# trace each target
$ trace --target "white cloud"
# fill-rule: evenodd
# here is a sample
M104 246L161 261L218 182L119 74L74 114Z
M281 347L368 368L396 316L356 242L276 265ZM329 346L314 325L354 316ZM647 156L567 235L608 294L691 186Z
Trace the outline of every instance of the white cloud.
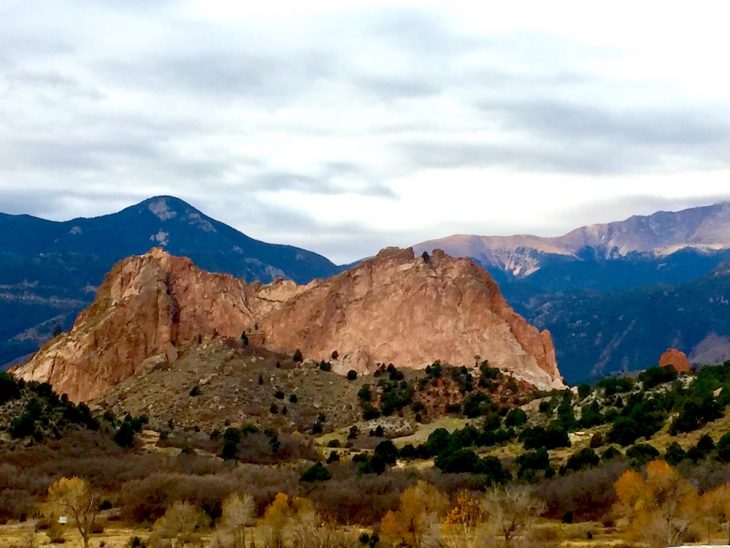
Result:
M487 3L402 1L223 2L218 0L141 2L61 0L7 1L0 8L0 210L64 218L105 213L154 194L175 194L256 238L302 245L343 262L368 255L385 245L411 243L452 233L562 232L583 223L607 221L656 208L694 205L730 196L726 181L730 170L730 74L723 69L730 41L726 28L730 7L724 2L614 2L604 5L581 1Z

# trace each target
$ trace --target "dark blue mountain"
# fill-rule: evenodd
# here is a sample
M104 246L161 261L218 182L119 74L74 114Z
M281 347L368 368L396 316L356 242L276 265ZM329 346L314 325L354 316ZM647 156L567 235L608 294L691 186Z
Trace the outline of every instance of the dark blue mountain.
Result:
M535 295L524 312L537 326L550 328L555 342L558 362L562 374L572 383L594 379L609 373L642 369L656 364L661 354L670 346L686 351L692 362L699 364L721 363L730 358L730 263L723 263L708 273L691 281L675 285L648 285L605 292L581 290Z
M78 312L92 300L97 286L116 261L131 255L144 253L152 247L161 246L173 254L190 257L197 265L209 271L227 273L252 281L268 282L277 277L289 278L299 283L305 283L315 278L331 276L341 270L322 255L291 246L266 243L249 237L235 229L207 216L182 200L167 195L149 199L113 214L92 218L79 218L63 222L50 221L26 215L0 215L0 306L0 315L4 320L0 325L0 365L34 351L58 326L68 328Z

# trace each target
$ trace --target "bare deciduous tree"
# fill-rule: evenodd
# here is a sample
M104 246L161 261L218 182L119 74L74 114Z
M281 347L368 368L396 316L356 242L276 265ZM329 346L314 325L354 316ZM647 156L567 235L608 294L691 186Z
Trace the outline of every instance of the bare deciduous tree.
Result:
M253 497L247 494L232 493L225 498L222 504L222 513L220 527L223 531L231 535L234 548L245 548L245 541L246 527L251 524L254 518L255 505Z
M503 538L506 545L510 546L516 537L520 535L524 536L529 533L537 517L545 511L545 503L536 497L528 487L516 485L512 485L502 488L495 488L485 496L485 507L489 516L489 522L497 529L496 533Z
M182 546L186 542L193 540L197 530L206 526L207 519L205 515L193 505L189 503L181 501L176 501L173 505L169 507L163 516L156 521L153 527L153 537L157 539L168 539Z

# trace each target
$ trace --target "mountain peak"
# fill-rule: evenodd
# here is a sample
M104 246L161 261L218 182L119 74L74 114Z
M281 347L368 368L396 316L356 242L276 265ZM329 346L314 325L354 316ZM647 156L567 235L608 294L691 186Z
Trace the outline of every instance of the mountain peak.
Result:
M174 218L179 214L173 203L173 199L169 197L158 197L147 201L146 205L147 209L161 221L165 221ZM183 201L180 205L184 204L187 206Z
M664 257L686 248L702 251L712 251L730 249L730 202L721 202L716 204L696 207L675 212L660 211L649 215L634 215L622 221L584 226L573 230L559 237L542 237L530 235L500 236L479 236L459 235L420 243L415 246L416 253L440 247L452 255L474 257L485 267L497 269L519 278L526 277L541 269L543 264L557 259L582 261L584 257L603 260L623 258L635 253L658 257Z

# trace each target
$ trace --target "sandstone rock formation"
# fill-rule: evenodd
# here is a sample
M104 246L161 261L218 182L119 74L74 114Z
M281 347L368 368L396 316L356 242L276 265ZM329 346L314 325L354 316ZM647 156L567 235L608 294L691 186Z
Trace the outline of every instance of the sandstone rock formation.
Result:
M227 275L212 274L196 268L189 259L174 257L159 249L118 262L100 287L95 302L78 317L72 330L47 343L28 363L13 372L23 378L50 382L58 391L77 401L93 399L134 373L146 359L157 356L171 361L177 358L176 344L211 337L240 337L242 332L254 334L257 342L273 350L290 353L299 348L306 358L329 359L334 350L339 351L334 370L343 373L352 368L371 372L379 362L420 369L435 360L457 365L474 364L476 359L485 360L542 389L563 387L550 334L536 330L508 306L491 277L469 259L455 259L437 250L429 257L415 257L412 249L389 248L341 275L299 286L289 281L276 281L269 285L249 284Z
M664 352L660 358L659 363L660 366L664 367L672 365L678 373L687 373L691 371L691 366L685 353L674 348L669 348Z

